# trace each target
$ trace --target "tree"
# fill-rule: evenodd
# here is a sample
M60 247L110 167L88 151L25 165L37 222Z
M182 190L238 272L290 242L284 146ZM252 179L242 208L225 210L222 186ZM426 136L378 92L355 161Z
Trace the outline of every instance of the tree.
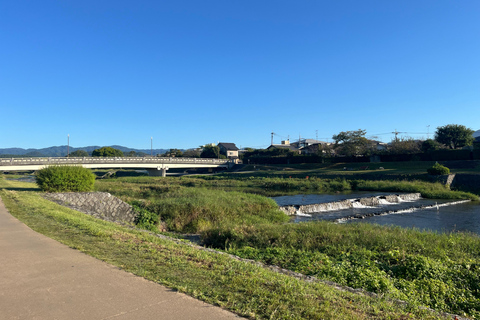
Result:
M183 157L195 158L199 158L201 153L200 149L189 149L183 152Z
M420 142L410 137L403 137L399 139L395 138L391 143L390 148L390 152L394 154L410 154L419 153L420 151Z
M83 150L77 150L72 152L68 155L71 157L88 157L89 155L87 151Z
M437 130L435 134L435 140L440 143L445 145L449 148L454 149L472 145L474 140L473 135L474 131L462 125L449 124L441 127L437 127Z
M335 146L334 147L337 153L338 154L348 156L362 155L366 152L368 144L368 140L369 139L365 138L366 130L358 129L360 130L342 132L332 137L335 142Z
M225 156L224 155L220 155L220 149L218 146L214 145L206 145L208 146L204 146L202 151L200 155L201 158L225 158Z
M124 155L122 151L111 147L101 147L103 148L93 150L92 155L94 157L123 157Z
M423 141L421 146L421 150L424 152L428 152L438 150L440 146L438 142L432 139L428 139L424 141Z
M177 149L170 149L170 150L163 154L162 156L167 157L181 157L183 156L183 152L181 150Z

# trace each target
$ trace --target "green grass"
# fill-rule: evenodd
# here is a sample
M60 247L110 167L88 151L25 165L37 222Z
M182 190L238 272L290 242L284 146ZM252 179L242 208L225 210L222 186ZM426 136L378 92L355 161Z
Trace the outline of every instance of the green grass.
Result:
M338 290L321 283L310 283L285 275L276 273L251 263L242 262L227 256L201 250L183 243L179 243L96 219L45 200L36 191L23 191L32 189L31 184L0 180L0 195L8 209L12 214L35 230L81 251L140 276L175 289L207 302L220 306L244 316L259 319L440 319L438 315L409 304L405 305L395 303L383 298L374 298Z
M385 227L367 224L335 224L323 221L290 225L271 225L241 226L231 229L213 229L202 234L206 244L229 252L244 258L257 260L308 275L377 293L451 313L464 314L480 319L480 238L476 235L460 233L439 234L395 227Z
M397 192L420 193L424 198L437 199L466 199L478 201L480 196L467 192L450 190L449 188L439 183L434 183L422 181L384 181L380 180L376 181L360 180L353 182L354 186L354 189L364 191L378 191Z
M289 221L289 217L279 210L277 205L274 200L262 196L238 192L228 192L220 190L212 190L201 188L182 188L171 192L162 194L157 197L151 198L144 202L142 207L149 211L158 215L161 220L165 222L169 231L173 231L185 233L196 233L213 228L221 226L249 225L263 223L280 223Z
M187 233L198 233L214 228L230 228L241 225L254 225L268 223L278 224L286 222L290 219L281 212L275 202L263 195L284 195L288 193L319 193L340 191L362 190L421 193L424 198L467 199L478 200L478 196L469 193L451 190L439 183L431 183L420 181L377 181L328 179L310 178L306 179L284 178L256 178L248 177L241 179L233 179L224 175L218 176L174 178L158 178L144 177L112 179L97 181L96 190L109 192L126 201L136 205L142 210L142 221L150 220L156 214L168 231ZM142 224L151 230L153 226Z
M214 190L231 191L238 191L269 196L284 195L288 193L296 194L301 193L324 193L355 190L367 190L401 192L420 192L425 198L466 199L478 200L478 196L471 193L451 190L440 183L434 183L418 180L365 180L361 179L349 180L344 178L326 179L314 176L307 176L300 178L293 178L278 176L268 177L238 176L225 174L213 176L199 176L176 178L159 178L149 177L123 178L97 181L96 190L110 192L126 201L134 200L139 198L144 199L153 198L170 193L174 193L183 188L206 188Z

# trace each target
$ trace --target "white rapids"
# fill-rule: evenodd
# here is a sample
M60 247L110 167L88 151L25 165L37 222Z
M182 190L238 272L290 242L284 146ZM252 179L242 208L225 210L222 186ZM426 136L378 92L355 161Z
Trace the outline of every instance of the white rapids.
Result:
M400 203L406 201L414 201L422 198L421 197L420 193L411 193L409 194L399 194L385 195L370 197L343 200L325 203L302 205L294 205L280 206L280 209L288 215L309 215L313 213L318 213L355 208L364 208L375 207L380 205Z

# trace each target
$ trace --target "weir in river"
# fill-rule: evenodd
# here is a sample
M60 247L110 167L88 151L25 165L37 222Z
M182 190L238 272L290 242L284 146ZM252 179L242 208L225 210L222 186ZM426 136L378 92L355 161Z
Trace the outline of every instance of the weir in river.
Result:
M429 209L437 211L441 208L470 202L470 200L459 200L461 201L423 199L419 193L412 193L408 194L387 194L365 197L361 197L318 203L287 205L281 205L280 209L290 216L294 217L293 221L298 222L314 220L326 220L333 221L337 223L343 223L360 219L364 219L381 216L409 213Z
M400 194L382 195L370 197L356 198L324 203L301 205L292 205L280 206L280 209L288 215L297 215L315 213L327 212L331 211L355 208L374 207L383 204L389 204L398 203L406 201L414 201L422 198L420 193L411 193L409 194Z

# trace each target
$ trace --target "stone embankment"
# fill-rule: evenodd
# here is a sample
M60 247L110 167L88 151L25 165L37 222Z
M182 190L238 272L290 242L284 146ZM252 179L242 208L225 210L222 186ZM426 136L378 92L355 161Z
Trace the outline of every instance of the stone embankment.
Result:
M409 201L421 199L421 193L411 193L409 194L403 194L397 195L395 194L361 198L349 199L326 203L303 205L297 205L281 206L280 209L288 215L305 214L323 212L367 206L372 207L377 206L383 203L397 203L403 201Z
M73 192L69 193L49 193L45 194L45 198L78 211L88 214L94 217L113 222L122 223L133 223L136 217L136 214L132 206L113 196L109 193L103 192Z

